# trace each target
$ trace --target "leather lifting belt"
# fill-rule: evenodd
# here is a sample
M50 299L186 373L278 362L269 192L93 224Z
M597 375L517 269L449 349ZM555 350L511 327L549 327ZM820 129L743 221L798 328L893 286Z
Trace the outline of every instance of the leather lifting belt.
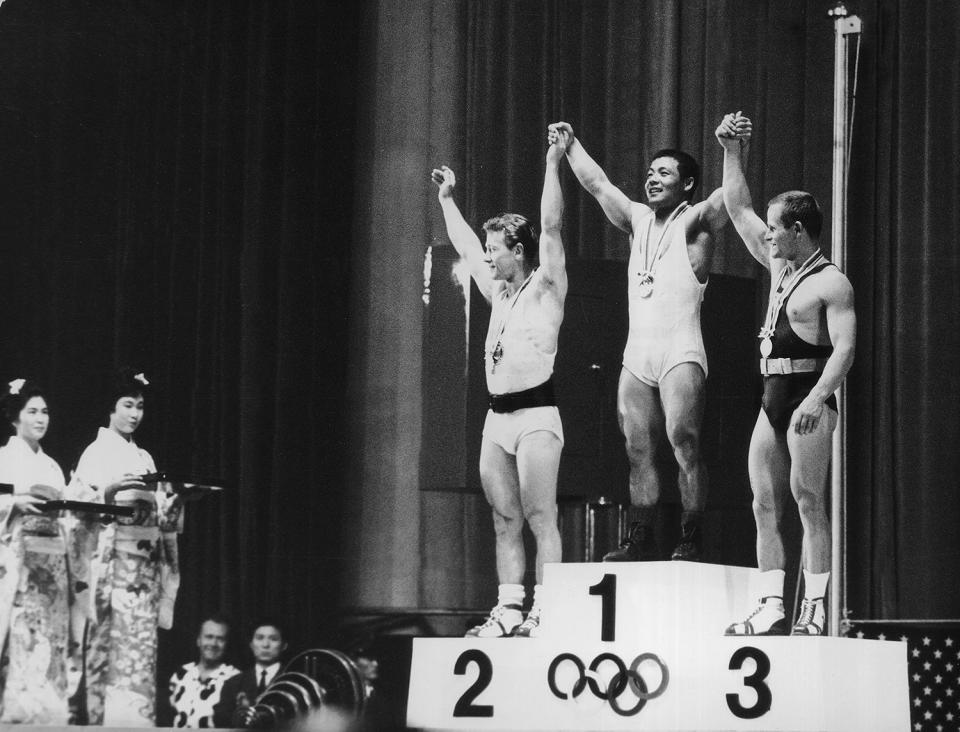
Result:
M546 406L556 406L556 402L552 378L539 385L522 391L496 395L492 393L488 395L489 408L496 413L507 413L527 408Z

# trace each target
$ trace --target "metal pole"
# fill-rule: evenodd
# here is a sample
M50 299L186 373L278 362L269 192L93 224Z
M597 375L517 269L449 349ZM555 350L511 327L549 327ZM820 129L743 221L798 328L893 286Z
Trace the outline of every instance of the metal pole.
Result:
M850 16L843 2L839 2L828 14L834 18L835 42L833 139L833 172L832 176L831 259L844 272L847 268L846 237L846 168L848 145L848 112L849 36L861 33L862 22L858 16ZM842 383L837 393L839 415L832 446L831 497L831 562L829 631L831 635L839 635L847 604L846 561L846 487L847 470L846 390Z

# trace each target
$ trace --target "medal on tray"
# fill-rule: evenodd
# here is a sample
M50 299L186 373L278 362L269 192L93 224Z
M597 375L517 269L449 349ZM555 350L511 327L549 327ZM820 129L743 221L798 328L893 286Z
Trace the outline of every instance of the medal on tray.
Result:
M654 287L654 280L653 275L649 272L647 271L639 273L639 293L642 298L648 298L652 295Z

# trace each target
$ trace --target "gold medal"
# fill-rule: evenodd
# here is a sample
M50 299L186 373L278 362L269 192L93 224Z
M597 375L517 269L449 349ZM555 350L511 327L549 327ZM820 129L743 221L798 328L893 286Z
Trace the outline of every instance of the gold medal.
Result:
M652 296L654 289L654 277L657 266L669 247L669 243L664 248L664 242L670 227L689 206L687 202L683 202L671 212L662 229L658 240L656 250L651 253L649 247L654 217L653 213L649 217L646 232L641 242L639 254L643 261L644 269L638 273L638 293L641 298L648 299Z

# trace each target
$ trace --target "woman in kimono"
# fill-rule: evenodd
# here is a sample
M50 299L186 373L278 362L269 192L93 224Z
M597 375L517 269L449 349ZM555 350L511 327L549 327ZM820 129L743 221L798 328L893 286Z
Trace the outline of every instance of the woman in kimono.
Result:
M86 590L78 593L78 602L84 603L87 614L85 654L85 678L87 723L93 725L126 726L153 726L155 718L157 629L172 626L173 606L179 580L177 533L183 525L180 498L143 482L143 476L157 472L152 457L132 439L142 421L149 382L143 374L125 370L119 374L110 398L108 427L100 427L96 438L82 453L68 490L70 499L135 506L137 514L106 523L93 515L79 515L73 534L71 554L76 556L77 572Z
M63 499L64 475L57 463L43 452L40 443L49 426L49 413L43 391L35 384L18 379L10 383L2 400L2 413L16 432L0 450L0 482L13 487L13 492L0 495L0 647L0 684L2 688L0 723L52 724L65 725L68 720L68 683L69 623L67 544L64 521L57 512L43 512L40 508L46 499Z

